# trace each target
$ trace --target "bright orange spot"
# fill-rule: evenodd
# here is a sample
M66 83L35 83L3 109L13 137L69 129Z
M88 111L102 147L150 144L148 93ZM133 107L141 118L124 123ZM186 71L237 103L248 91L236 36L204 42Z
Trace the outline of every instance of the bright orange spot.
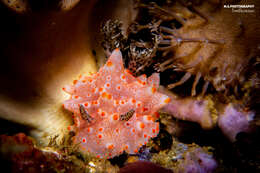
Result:
M142 110L144 112L148 110L148 108L143 107Z
M145 127L144 123L141 122L139 126L141 126L139 127L143 129Z
M100 138L101 140L102 136L101 133L100 135L99 133L98 138Z
M144 134L144 138L147 138L147 134Z
M132 132L135 133L135 129L132 129Z
M154 129L152 129L152 132L155 133L157 131Z
M100 158L100 155L97 155L97 158Z
M110 67L114 64L110 61L107 61L107 66Z
M107 94L106 92L103 92L101 96L104 98L108 95Z
M124 75L121 76L122 79L126 79L126 76Z
M73 82L74 86L78 81L79 80L74 80Z
M86 80L82 80L83 83L86 83Z
M136 149L133 151L136 153L139 151Z
M147 118L147 120L150 120L148 121L152 120L152 116L148 115Z
M169 103L171 100L169 97L163 101L165 102L163 103Z
M116 105L119 105L119 101L117 100L115 101Z
M132 75L132 72L130 70L126 69L125 72L131 75Z
M122 88L119 86L117 86L117 89L120 90Z
M156 88L155 87L151 87L153 88L151 89L153 94L156 92Z
M156 125L156 130L159 131L159 124Z
M117 134L119 131L118 127L116 130Z
M139 79L138 78L138 83L142 84L143 82Z
M86 130L89 132L92 130L89 128Z
M90 83L94 81L92 79L88 79L88 80Z
M108 146L108 149L113 149L114 147L114 145L112 144Z
M78 99L80 97L78 96L74 96L75 99Z
M86 95L89 97L92 95L89 93Z
M126 103L122 100L121 103L122 105Z
M102 86L100 89L99 87L99 92L102 92L103 90Z
M141 103L139 103L138 102L137 107L141 107Z
M65 87L64 87L61 89L65 91Z
M108 98L110 100L112 97L111 93L110 95L109 93L107 96L107 100Z
M137 102L136 101L135 99L132 99L132 102L133 104Z
M68 126L67 128L70 132L71 130L71 126Z
M125 150L127 150L129 148L128 145L125 145Z
M88 102L87 102L83 105L87 107L88 106Z
M116 120L114 121L118 120L119 117L118 114L114 114L113 116L113 120ZM117 128L117 130L118 130L118 129Z
M103 112L105 111L101 112L101 116L105 116L105 112Z
M99 131L102 132L103 130L103 128L99 128Z
M65 106L63 103L62 105L63 109Z
M108 83L105 85L108 87L110 87L110 84Z
M142 82L143 85L146 85L146 82Z
M145 78L147 77L146 74L141 75Z
M98 103L98 101L92 101L92 102L93 105L97 105Z
M80 74L79 77L80 79L82 76L82 74Z
M83 137L82 142L85 143L86 141L85 137L84 139Z
M92 88L91 92L94 93L95 93L96 89L94 88Z

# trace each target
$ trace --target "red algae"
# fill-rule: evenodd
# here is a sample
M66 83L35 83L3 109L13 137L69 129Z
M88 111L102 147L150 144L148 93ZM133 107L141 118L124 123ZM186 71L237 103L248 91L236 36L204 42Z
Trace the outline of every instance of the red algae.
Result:
M112 53L107 62L96 74L91 75L91 77L83 76L73 85L64 87L64 91L70 94L72 97L64 102L64 108L74 113L74 120L75 124L73 128L75 132L74 140L74 144L79 144L79 148L83 153L89 151L102 158L111 158L125 151L131 154L138 152L138 149L148 141L150 137L156 137L159 132L158 123L154 121L156 117L156 111L166 105L170 100L168 96L157 92L160 78L158 73L154 73L148 78L144 75L137 77L132 76L124 67L121 53L119 49L115 49Z

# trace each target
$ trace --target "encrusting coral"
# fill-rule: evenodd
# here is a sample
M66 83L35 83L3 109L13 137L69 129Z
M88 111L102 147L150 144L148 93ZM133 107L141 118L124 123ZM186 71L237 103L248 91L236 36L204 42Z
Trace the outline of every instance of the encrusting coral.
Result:
M170 98L156 91L159 86L159 74L155 73L148 78L144 75L140 76L136 78L129 73L129 71L124 69L121 52L116 48L112 53L105 65L95 74L90 77L85 76L81 76L79 80L75 80L73 85L64 87L63 90L71 95L71 99L64 101L64 108L74 113L74 117L75 126L70 127L75 133L74 140L74 144L79 144L81 151L86 152L88 151L95 154L99 157L111 158L125 151L131 154L137 153L139 148L147 142L149 138L157 136L159 132L159 123L155 121L156 115L156 111L170 102Z

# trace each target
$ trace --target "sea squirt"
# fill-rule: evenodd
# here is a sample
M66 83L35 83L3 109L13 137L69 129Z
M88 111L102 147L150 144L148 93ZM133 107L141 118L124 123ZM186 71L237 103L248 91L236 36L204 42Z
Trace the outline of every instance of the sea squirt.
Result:
M74 113L73 117L75 123L71 128L75 133L73 140L74 144L79 144L79 148L83 153L87 151L94 154L98 157L105 158L111 158L125 151L131 154L137 153L139 148L147 142L152 137L156 137L159 132L159 123L154 121L158 115L156 111L170 102L170 98L163 94L157 92L160 78L158 73L154 73L148 78L144 75L137 77L132 76L128 69L124 69L122 55L119 49L115 49L112 53L105 65L96 73L89 76L81 76L79 80L72 81L74 85L66 86L62 89L72 97L64 102L64 108Z

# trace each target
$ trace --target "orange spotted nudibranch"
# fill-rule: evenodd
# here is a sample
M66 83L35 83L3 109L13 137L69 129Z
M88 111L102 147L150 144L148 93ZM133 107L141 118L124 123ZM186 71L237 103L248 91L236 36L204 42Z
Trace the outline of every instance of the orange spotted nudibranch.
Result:
M148 78L144 75L137 77L132 76L128 69L124 69L122 55L119 49L115 49L112 53L105 65L96 73L89 76L81 76L79 80L75 80L72 85L63 87L64 91L71 95L71 99L64 101L64 108L73 112L74 125L70 128L76 133L73 139L74 144L79 144L79 148L82 153L89 151L99 157L106 158L111 158L125 151L131 154L136 153L142 145L146 144L151 137L156 137L159 132L159 123L154 121L157 117L156 111L166 105L170 100L168 96L157 92L160 78L158 73L154 73Z

